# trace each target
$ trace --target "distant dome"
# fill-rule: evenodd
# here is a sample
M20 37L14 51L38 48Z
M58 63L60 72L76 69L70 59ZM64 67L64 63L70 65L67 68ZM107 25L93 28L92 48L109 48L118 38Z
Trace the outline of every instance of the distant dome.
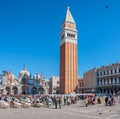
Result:
M34 79L40 79L40 76L37 72L34 76Z
M25 75L30 76L30 74L25 67L20 71L20 73L19 74L23 76Z

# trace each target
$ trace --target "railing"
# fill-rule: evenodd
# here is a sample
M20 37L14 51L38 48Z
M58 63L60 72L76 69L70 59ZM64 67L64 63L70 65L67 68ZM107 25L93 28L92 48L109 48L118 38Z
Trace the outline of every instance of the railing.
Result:
M120 72L115 73L109 74L108 74L96 76L99 78L104 77L113 76L120 75Z

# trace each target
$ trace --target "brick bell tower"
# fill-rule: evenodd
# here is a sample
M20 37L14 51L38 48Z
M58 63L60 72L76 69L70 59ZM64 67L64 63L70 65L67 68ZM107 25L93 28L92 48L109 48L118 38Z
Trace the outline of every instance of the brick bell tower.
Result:
M62 29L60 35L60 93L62 94L75 92L77 91L78 79L78 70L77 53L77 35L76 24L71 14L69 9L70 9L68 6L66 14L64 21L62 25Z

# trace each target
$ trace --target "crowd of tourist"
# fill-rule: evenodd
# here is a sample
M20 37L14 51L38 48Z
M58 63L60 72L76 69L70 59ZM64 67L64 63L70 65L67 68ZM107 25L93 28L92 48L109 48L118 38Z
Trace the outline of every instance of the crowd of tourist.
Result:
M54 106L55 109L60 108L61 110L62 101L64 104L65 105L75 104L77 101L77 97L79 96L75 96L65 95L67 96L63 95L65 96L61 95L52 95L54 96L46 95L28 95L30 96L22 95L3 95L1 96L0 97L0 108L5 108L12 107L14 108L23 107L27 108L31 106L34 107L47 107Z
M113 96L106 96L105 99L105 106L115 106L117 103L117 101L115 97Z
M87 106L89 105L102 104L104 99L104 101L106 106L113 106L117 104L116 98L113 96L110 97L106 96L105 98L93 95L73 95L75 96L71 95L27 95L29 96L25 95L0 95L0 108L15 108L22 107L26 108L33 107L45 107L47 108L52 107L56 109L59 108L60 110L63 105L65 106L69 105L68 106L72 104L76 104L78 100L82 100L84 102L84 106L88 107Z
M87 107L89 105L99 104L103 104L104 102L105 106L111 106L120 105L120 95L115 96L113 95L110 96L100 96L102 97L98 96L86 96L85 100L86 106Z

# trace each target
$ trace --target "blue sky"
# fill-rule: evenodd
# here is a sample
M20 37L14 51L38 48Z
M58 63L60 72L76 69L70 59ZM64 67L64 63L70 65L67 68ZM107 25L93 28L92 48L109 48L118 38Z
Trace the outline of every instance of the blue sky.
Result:
M120 0L0 0L0 71L2 75L2 70L7 70L8 72L11 67L13 72L17 76L25 64L27 68L31 73L33 75L37 70L41 74L48 78L53 75L59 75L60 43L60 37L61 25L64 19L67 7L70 6L70 10L72 14L77 25L78 35L78 70L79 76L82 76L84 72L95 67L99 67L102 65L109 65L110 62L113 63L120 61L120 9L119 4L120 6ZM109 8L105 8L106 5L109 5Z

